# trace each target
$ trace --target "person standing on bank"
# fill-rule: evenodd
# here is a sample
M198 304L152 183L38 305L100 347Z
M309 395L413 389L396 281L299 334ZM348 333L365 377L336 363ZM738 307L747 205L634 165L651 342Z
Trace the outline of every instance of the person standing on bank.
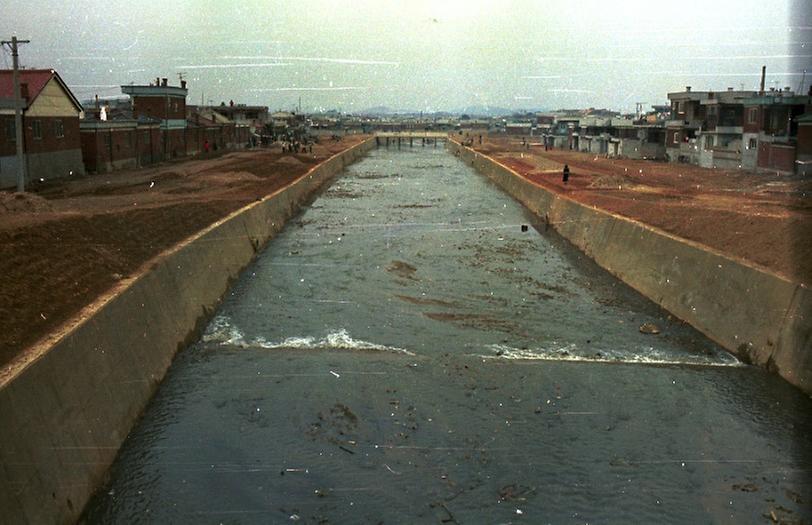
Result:
M570 173L570 169L566 163L563 169L563 183L566 184L568 183Z

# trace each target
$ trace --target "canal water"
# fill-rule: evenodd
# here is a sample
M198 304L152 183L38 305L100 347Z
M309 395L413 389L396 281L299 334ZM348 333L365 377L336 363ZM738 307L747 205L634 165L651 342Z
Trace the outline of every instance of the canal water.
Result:
M95 498L84 516L89 523L667 523L722 523L809 522L812 506L811 400L778 378L745 365L600 269L486 180L441 147L377 149L352 166L274 239L234 286L199 341L180 352L163 383L111 470L111 481ZM645 322L657 327L658 334L640 332Z

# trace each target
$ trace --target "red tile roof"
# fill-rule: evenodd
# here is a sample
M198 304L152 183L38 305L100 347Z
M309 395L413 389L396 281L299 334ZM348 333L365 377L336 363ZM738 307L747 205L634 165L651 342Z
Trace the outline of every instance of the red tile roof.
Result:
M29 101L33 101L36 97L56 73L52 70L41 70L20 70L20 84L24 83L28 85ZM13 74L12 70L0 70L0 98L13 98Z
M53 69L24 69L20 71L20 84L27 83L28 91L28 106L34 101L49 81L53 78L57 80L73 103L81 110L81 106L67 86ZM13 99L13 71L8 69L0 69L0 99Z

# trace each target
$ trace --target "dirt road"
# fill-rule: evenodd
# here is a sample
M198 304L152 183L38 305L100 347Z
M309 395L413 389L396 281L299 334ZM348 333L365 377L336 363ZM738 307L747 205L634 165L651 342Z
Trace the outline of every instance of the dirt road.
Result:
M325 141L314 146L313 153L292 155L275 148L227 153L221 156L169 163L154 167L49 183L33 187L31 193L19 194L0 192L0 323L0 366L6 364L21 351L68 320L121 279L133 273L154 256L231 212L290 183L330 156L361 141L362 136L348 136L339 142Z
M579 201L632 218L775 272L795 282L812 284L812 180L771 174L757 174L736 170L707 169L689 165L637 160L612 159L585 153L560 150L545 151L541 145L522 146L521 139L488 137L481 146L476 140L473 148L498 160L534 182ZM572 169L569 183L564 186L561 175L565 163Z

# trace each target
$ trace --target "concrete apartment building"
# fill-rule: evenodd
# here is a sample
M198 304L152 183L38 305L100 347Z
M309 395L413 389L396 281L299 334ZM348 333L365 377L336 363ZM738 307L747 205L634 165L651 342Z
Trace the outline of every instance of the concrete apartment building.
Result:
M698 141L699 165L708 168L738 169L743 167L743 146L742 142L744 119L744 100L757 95L756 91L737 91L730 87L725 92L708 92L708 96L699 103L705 107L705 122L699 133L702 139Z
M84 173L80 141L79 120L82 107L60 76L52 69L20 70L20 85L23 102L22 114L24 159L28 181L34 180L59 178ZM16 186L18 167L16 155L16 134L14 110L12 70L0 70L0 189Z
M671 104L671 119L666 122L666 138L665 143L667 160L674 162L683 162L698 164L699 160L699 154L696 139L705 121L707 107L700 102L707 100L709 92L695 92L689 85L684 92L669 93L668 98Z
M807 127L812 106L812 93L805 96L797 96L790 89L763 91L738 91L731 88L721 92L694 92L689 86L684 92L668 93L672 117L666 124L666 158L673 162L686 162L709 168L742 169L790 174L795 173L810 173L811 169L809 162L812 153L802 128Z
M737 91L732 88L722 92L705 91L701 92L692 91L690 86L683 92L669 93L668 98L671 103L671 119L666 124L666 157L671 162L686 162L708 168L733 168L742 168L743 150L742 138L744 121L744 100L758 94L754 91Z
M807 124L812 116L812 92L805 96L796 95L787 88L783 90L771 90L744 100L744 110L743 139L745 156L742 163L744 168L771 172L808 174L812 173L812 167L809 162L812 152L809 142L803 131L809 129Z

